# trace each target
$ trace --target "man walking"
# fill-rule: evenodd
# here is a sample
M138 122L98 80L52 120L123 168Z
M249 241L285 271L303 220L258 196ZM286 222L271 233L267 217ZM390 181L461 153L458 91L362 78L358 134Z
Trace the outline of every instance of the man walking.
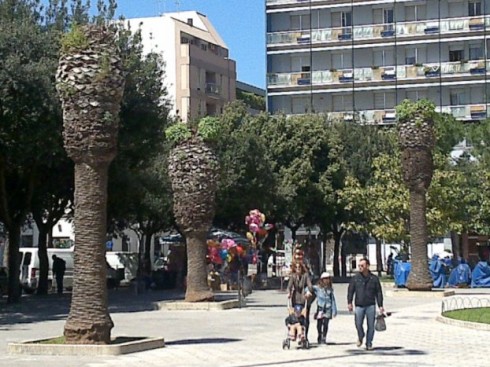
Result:
M383 296L381 286L378 277L371 273L369 269L370 262L367 258L363 258L358 264L359 272L351 280L348 289L347 299L349 312L353 312L353 300L355 294L355 324L358 336L357 347L361 346L366 335L366 350L372 350L372 343L375 330L376 302L378 305L380 313L384 313L383 302ZM365 334L363 326L364 318L367 320L367 335Z
M57 288L57 292L60 296L63 292L63 280L66 268L66 264L64 260L58 257L54 254L53 253L52 258L53 261L52 268L53 275L56 279Z

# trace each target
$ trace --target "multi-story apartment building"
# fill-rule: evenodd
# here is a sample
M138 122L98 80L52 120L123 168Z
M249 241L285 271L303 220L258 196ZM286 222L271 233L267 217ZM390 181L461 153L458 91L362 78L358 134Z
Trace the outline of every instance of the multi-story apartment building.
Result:
M490 19L490 0L266 0L267 30L267 102L269 112L281 111L287 114L299 114L307 112L327 112L336 118L372 123L391 123L395 121L394 107L405 99L428 98L436 104L438 111L450 113L460 120L471 121L483 119L489 115L488 71L490 64L488 58Z
M194 11L166 13L159 17L135 18L126 20L133 31L141 27L143 44L145 53L154 52L161 53L165 62L165 81L173 107L172 114L180 117L183 121L209 115L216 115L221 113L224 105L236 99L236 65L234 60L229 59L229 51L226 45L206 16Z

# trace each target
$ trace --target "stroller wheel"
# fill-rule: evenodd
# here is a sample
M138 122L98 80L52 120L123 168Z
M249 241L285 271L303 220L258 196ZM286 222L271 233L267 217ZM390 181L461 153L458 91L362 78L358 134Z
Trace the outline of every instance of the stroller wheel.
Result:
M288 339L287 342L287 348L290 349L290 339Z
M310 345L309 341L306 339L305 339L303 343L304 350L305 349L309 349Z
M282 349L285 349L287 345L287 341L285 340L283 340L282 345Z

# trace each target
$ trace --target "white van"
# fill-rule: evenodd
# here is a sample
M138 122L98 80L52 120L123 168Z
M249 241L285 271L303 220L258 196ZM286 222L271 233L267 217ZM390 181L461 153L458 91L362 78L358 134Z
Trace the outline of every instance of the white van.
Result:
M20 280L21 286L26 293L31 293L35 291L38 285L40 272L38 249L37 247L26 247L19 249L20 261ZM65 261L66 265L66 269L64 279L64 287L67 289L71 289L73 285L73 247L68 249L54 248L48 248L47 251L49 264L48 279L48 289L57 284L53 282L52 265L52 256L55 255Z
M20 280L21 286L26 293L33 293L36 289L38 285L40 272L38 249L37 247L25 247L19 249L20 259ZM49 265L48 278L48 289L56 286L56 282L53 281L52 266L52 256L55 255L65 261L66 268L63 282L64 288L68 290L73 287L74 261L74 247L66 249L58 248L47 248ZM115 269L106 261L108 266L107 273L107 282L108 288L118 287L121 279L119 279L116 269Z

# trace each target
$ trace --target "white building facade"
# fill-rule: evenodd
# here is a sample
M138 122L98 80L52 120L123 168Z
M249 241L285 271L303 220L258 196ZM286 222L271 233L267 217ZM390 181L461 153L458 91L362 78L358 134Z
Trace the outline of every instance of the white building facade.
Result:
M380 124L392 124L396 119L394 107L405 99L415 100L427 97L434 102L439 112L446 112L465 122L485 119L489 115L488 70L490 66L488 57L490 18L490 0L429 0L425 1L349 0L266 0L267 30L267 97L268 111L295 114L311 112L325 112L338 119Z
M229 51L226 45L206 16L195 11L184 12L166 13L159 17L137 18L129 19L125 21L133 31L141 29L143 48L145 53L155 52L161 54L165 62L165 78L164 82L169 94L168 96L172 104L171 114L180 117L182 121L208 116L220 115L225 104L236 99L236 65L234 60L229 59Z

